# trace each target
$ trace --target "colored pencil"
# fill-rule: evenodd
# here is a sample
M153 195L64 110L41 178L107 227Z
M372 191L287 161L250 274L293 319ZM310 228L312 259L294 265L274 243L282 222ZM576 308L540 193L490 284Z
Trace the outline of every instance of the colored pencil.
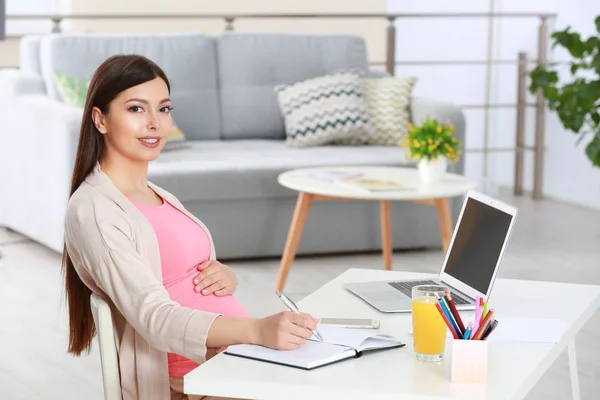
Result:
M453 328L453 329L457 334L460 338L462 335L462 333L458 327L458 325L454 319L454 318L446 301L445 297L442 297L436 294L436 296L441 307L446 316L450 322Z
M472 338L474 340L481 340L481 337L487 328L487 327L494 315L495 311L492 309L490 309L487 314L482 323L475 334Z
M441 307L441 305L439 302L435 304L435 305L444 321L455 339L459 339L449 320L447 318Z
M454 302L452 298L452 296L449 290L446 290L446 294L449 305L450 303L451 310L458 325L458 326L463 334L464 334L465 330L465 327L459 313Z
M487 339L498 324L498 320L494 320L491 325L489 329L484 333L481 340L487 340Z

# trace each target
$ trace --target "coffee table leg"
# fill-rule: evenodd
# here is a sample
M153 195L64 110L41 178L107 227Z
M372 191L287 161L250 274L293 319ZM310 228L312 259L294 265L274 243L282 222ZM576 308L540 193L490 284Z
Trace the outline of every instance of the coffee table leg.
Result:
M384 266L385 270L392 270L392 252L391 229L391 221L390 200L381 200L380 203L381 225L382 233L382 250L384 262Z
M304 225L313 199L313 195L308 193L300 192L297 201L287 238L281 261L280 268L275 289L282 291L286 281L288 273L295 258L297 247L300 241Z
M437 210L440 228L441 239L442 241L444 253L447 252L452 237L453 231L452 222L449 201L447 198L443 198L439 199L435 199L434 203Z
M580 399L580 391L578 375L577 358L576 356L575 341L574 337L571 342L568 346L568 351L569 361L571 380L572 393L573 399L578 400Z

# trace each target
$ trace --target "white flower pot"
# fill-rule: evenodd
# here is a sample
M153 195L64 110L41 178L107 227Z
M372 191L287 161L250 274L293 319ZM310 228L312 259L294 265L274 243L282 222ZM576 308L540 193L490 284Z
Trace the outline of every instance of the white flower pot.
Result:
M448 163L446 157L441 156L433 160L423 159L419 160L418 165L418 169L422 182L426 183L430 183L437 182L443 179L446 173Z

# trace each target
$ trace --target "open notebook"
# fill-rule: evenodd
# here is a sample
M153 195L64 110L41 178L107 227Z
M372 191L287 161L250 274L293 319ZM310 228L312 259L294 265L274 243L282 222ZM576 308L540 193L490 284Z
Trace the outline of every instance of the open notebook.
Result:
M320 342L315 336L297 349L284 351L270 349L263 346L242 344L229 346L225 352L226 354L309 370L346 359L360 357L364 352L402 347L403 343L390 336L378 334L373 334L373 331L325 326L318 325L318 329L324 340Z

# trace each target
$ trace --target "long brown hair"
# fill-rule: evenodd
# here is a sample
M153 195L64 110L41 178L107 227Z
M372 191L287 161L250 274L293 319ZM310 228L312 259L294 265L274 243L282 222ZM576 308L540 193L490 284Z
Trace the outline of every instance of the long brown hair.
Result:
M158 77L164 79L170 92L170 83L161 68L149 59L138 55L115 55L104 61L95 72L90 82L84 107L77 152L75 160L71 183L70 196L76 191L92 170L104 151L104 137L97 129L92 119L92 109L97 106L104 114L109 113L109 106L113 99L125 90ZM68 352L75 355L79 355L85 351L89 353L91 346L91 342L96 332L90 306L90 300L91 290L85 285L76 272L65 243L62 262L69 316L69 339Z

